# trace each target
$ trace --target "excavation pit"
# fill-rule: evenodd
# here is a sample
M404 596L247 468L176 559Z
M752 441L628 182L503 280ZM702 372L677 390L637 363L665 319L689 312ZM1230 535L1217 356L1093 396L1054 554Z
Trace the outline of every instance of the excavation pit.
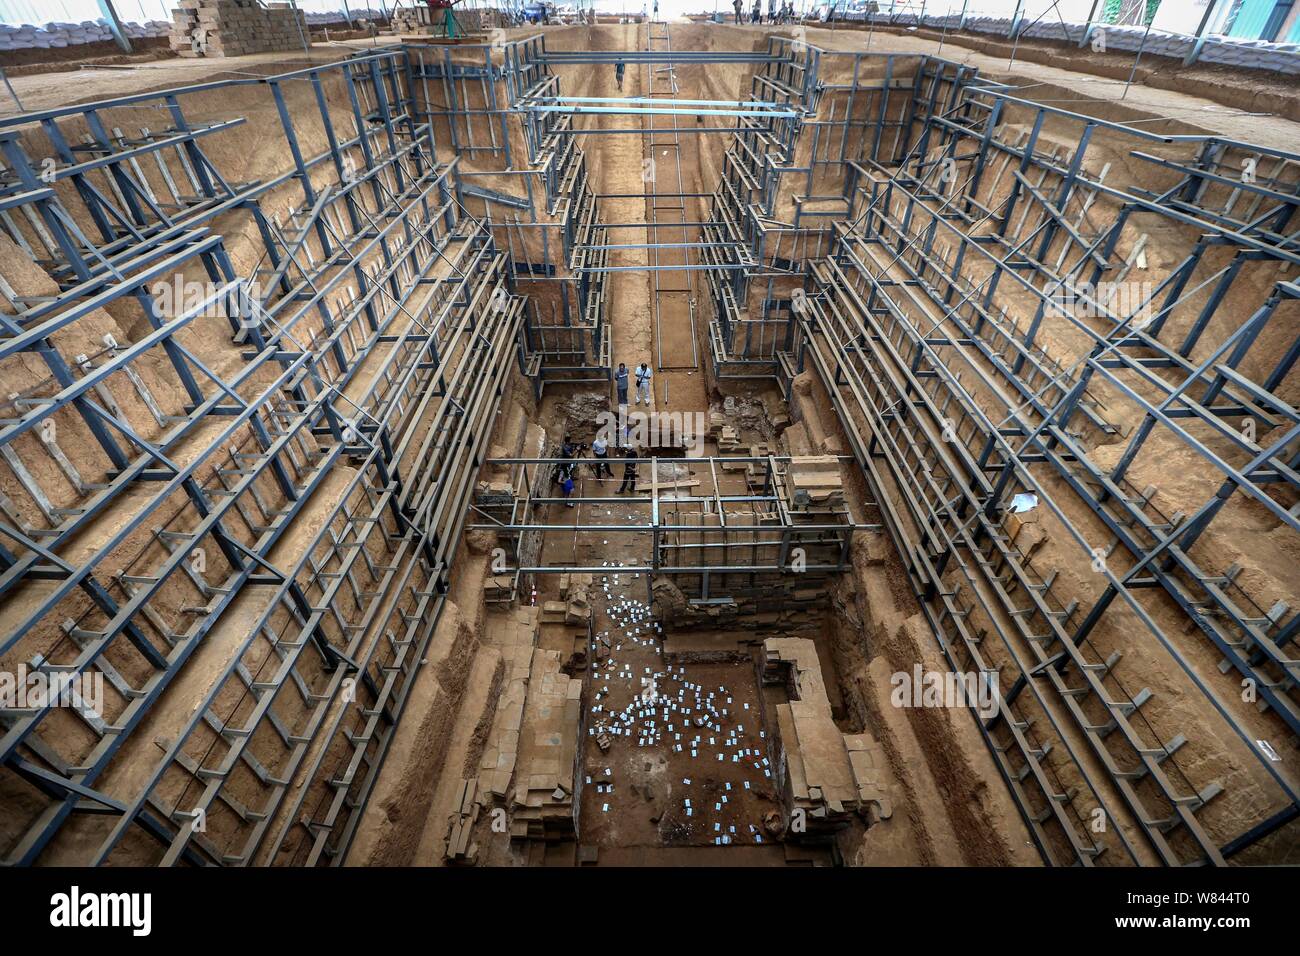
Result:
M0 855L16 864L824 865L1170 865L1295 862L1297 858L1297 506L1300 157L1295 130L1138 83L1122 103L1087 74L939 48L923 35L659 22L506 30L494 42L343 44L287 64L243 56L233 78L198 60L94 79L93 104L45 89L38 112L0 120L0 534L0 673L78 678L74 695L0 702Z

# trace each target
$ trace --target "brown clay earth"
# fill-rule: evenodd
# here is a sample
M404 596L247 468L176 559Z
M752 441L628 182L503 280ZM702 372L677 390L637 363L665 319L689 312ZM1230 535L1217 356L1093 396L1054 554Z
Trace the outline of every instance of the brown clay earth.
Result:
M890 753L892 770L905 784L904 810L895 817L916 816L915 837L904 848L871 846L891 830L872 828L861 862L962 862L942 825L959 826L951 807L965 801L987 814L989 767L964 782L965 766L950 767L935 757L940 747L971 755L978 766L986 762L979 742L953 743L954 733L974 731L963 723L920 743L911 736L926 728L881 728L892 713L876 706L882 674L868 671L869 661L883 662L881 637L897 641L903 659L916 654L900 624L916 615L909 593L895 581L873 581L873 576L900 574L895 564L859 569L862 607L870 606L874 628L844 629L840 669L848 711L872 724ZM736 800L730 796L744 780L711 770L702 759L708 755L717 766L716 749L699 750L697 757L671 749L667 732L657 745L637 747L635 738L616 737L610 753L601 755L591 736L584 743L583 772L611 767L615 789L612 794L583 793L582 839L602 845L602 863L619 852L678 843L712 847L712 824L736 825L739 836L760 825L766 809L761 790L752 789ZM1111 105L1084 107L1110 118L1167 117L1242 139L1294 149L1295 125L1266 119L1248 109L1213 105L1195 93L1135 85L1122 105L1116 102L1121 81L1029 61L1015 61L1015 82L1045 97L1074 96L1079 103ZM90 71L59 76L15 77L15 85L29 109L211 79L234 72L277 72L294 66L277 53L226 61L171 60L146 64L133 71ZM666 673L657 690L675 697L683 679L718 694L724 686L737 706L757 704L755 677L748 665L708 665L669 675L654 645L625 644L615 653L616 671L631 668L630 680L590 674L586 699L591 707L595 691L611 688L600 704L621 710L630 703L646 667ZM644 136L591 136L588 157L599 192L638 194L638 198L603 201L602 212L608 221L630 222L645 217L644 185L640 175ZM611 274L610 311L616 362L654 358L651 286L644 272ZM574 563L646 561L649 535L588 533L576 536L548 535L547 548L564 548ZM656 399L667 384L673 409L705 407L704 374L669 371L656 375ZM957 46L949 36L942 54L1000 77L1007 72L1008 58ZM700 191L702 137L682 136L682 191ZM934 52L940 47L932 36L876 34L872 49ZM1033 854L1014 844L978 855L963 845L964 862L1029 862ZM858 32L812 30L808 40L830 48L862 48L866 39ZM618 47L645 49L644 29L625 27L604 30L598 40ZM615 600L645 600L645 579L620 575ZM666 321L665 355L671 359L685 344L681 315ZM626 502L608 506L610 523L644 522L644 511ZM247 113L251 104L204 102L204 112L222 116ZM623 95L643 95L645 70L629 69ZM257 151L250 173L265 174L279 142ZM615 252L612 265L645 265L645 249ZM632 228L611 234L610 243L646 243L646 230ZM613 631L604 600L595 601L596 631ZM611 69L600 77L592 95L616 95ZM482 667L482 690L473 699L490 698L494 668ZM341 43L332 49L314 48L313 60L330 59L350 49ZM210 662L197 658L193 677L211 679ZM742 857L759 848L744 842L722 857ZM741 723L752 738L750 723L727 714L722 733ZM602 125L632 126L632 117L603 117ZM989 827L997 834L1014 832L1013 818ZM1142 121L1147 129L1162 131L1172 127L1168 120ZM481 708L475 707L464 736L472 738ZM479 595L473 582L464 591L466 607ZM552 507L551 521L565 522L567 509ZM713 809L722 792L730 797L721 814ZM1197 664L1208 672L1216 662L1208 656ZM701 812L685 818L685 799ZM700 220L700 200L685 218ZM830 407L822 407L824 423L834 422ZM289 551L301 545L295 537L281 546ZM454 577L466 580L463 560ZM698 96L684 84L680 96ZM733 792L718 789L724 781L732 783ZM96 528L96 540L112 528ZM234 152L233 142L217 152ZM1081 59L1075 69L1089 69Z
M11 77L60 72L95 66L129 66L154 60L175 58L175 54L169 49L167 37L132 39L132 54L124 53L113 40L55 48L6 51L3 65L7 76Z
M764 817L776 807L767 735L761 721L754 669L746 664L675 665L665 662L658 626L644 601L644 576L612 570L598 577L594 612L595 634L590 651L594 663L588 677L588 739L584 741L583 796L580 831L584 842L601 846L688 845L760 845L772 838L764 828ZM608 733L610 748L602 753L597 737Z
M750 663L673 664L664 660L661 637L647 605L646 574L618 568L647 564L652 539L642 528L647 519L645 500L628 497L624 501L584 502L571 510L558 502L547 506L549 525L603 524L628 530L547 533L542 560L549 566L608 567L595 575L592 593L592 641L584 696L588 734L583 742L579 784L583 787L579 827L582 843L607 848L713 845L725 835L724 846L777 846L763 828L766 815L777 807L766 731L762 725L756 672ZM618 478L598 482L585 464L577 470L577 495L615 498ZM538 601L554 596L554 577L543 579ZM602 752L596 738L601 729L609 732L610 750ZM692 721L707 713L708 726L698 726ZM654 703L633 703L645 693ZM606 775L614 788L606 791Z

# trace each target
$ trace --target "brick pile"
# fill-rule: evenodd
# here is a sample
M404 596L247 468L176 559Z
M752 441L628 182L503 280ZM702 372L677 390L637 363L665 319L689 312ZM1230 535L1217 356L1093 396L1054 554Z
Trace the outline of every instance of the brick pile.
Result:
M432 11L426 6L402 7L392 11L391 20L392 31L399 35L441 36L445 35L445 10ZM453 12L460 32L470 34L490 29L507 27L511 25L510 20L500 11L494 8L475 9L461 9L458 5Z
M477 779L463 779L458 787L452 812L449 816L445 856L449 862L475 864L478 854L478 843L473 841L474 829L485 806L487 797Z
M791 511L803 514L838 514L844 511L843 489L838 459L833 456L804 456L792 457L784 477L786 496Z
M588 573L560 574L560 596L562 600L556 601L545 601L542 606L541 619L542 624L556 624L586 628L591 620L591 608L589 594L593 579L592 575Z
M172 10L172 26L169 38L171 48L182 57L222 57L300 49L308 30L305 14L285 2L271 3L263 7L255 0L180 0L179 9Z
M393 32L399 35L436 35L442 33L443 19L439 19L435 28L431 11L426 6L401 7L393 11L391 21ZM443 11L439 11L440 17Z

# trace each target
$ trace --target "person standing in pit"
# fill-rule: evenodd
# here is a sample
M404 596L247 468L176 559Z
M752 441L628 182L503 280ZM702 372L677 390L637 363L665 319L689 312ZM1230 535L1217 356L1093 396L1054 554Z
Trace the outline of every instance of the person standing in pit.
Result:
M608 461L608 443L602 434L598 434L592 442L593 468L596 479L603 481L605 477L613 478L613 473Z
M624 464L623 479L617 493L622 495L626 490L635 494L635 485L637 478L637 464L635 460L637 456L635 450L631 448L620 449L620 457L628 459Z
M560 453L561 462L557 466L556 479L561 485L562 496L566 499L566 507L573 508L574 504L570 499L575 487L575 462L573 461L578 449L567 434L564 439Z
M616 83L619 91L622 91L625 68L625 63L621 60L617 60L615 66Z
M643 399L648 408L651 404L650 384L652 375L649 365L643 361L636 370L636 391L637 397L634 404L640 405Z
M628 394L629 376L628 371L624 363L620 363L618 369L615 374L615 380L617 395L617 404L625 407L628 403Z

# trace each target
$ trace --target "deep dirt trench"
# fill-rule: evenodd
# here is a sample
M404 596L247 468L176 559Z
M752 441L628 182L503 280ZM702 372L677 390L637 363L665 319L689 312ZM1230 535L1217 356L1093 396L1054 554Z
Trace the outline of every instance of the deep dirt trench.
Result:
M463 780L475 778L508 737L522 754L540 733L532 723L501 719L521 684L559 683L562 674L582 683L575 763L577 839L521 850L484 815L474 831L483 865L572 864L590 847L598 863L771 865L831 861L862 865L1035 865L1039 859L971 716L962 709L895 708L890 700L890 677L915 665L945 670L937 643L908 586L902 563L883 533L862 533L852 544L853 569L829 585L827 605L789 631L813 641L836 727L845 734L869 734L882 748L893 815L868 827L856 823L814 854L793 858L767 824L784 797L770 775L772 722L761 717L783 699L755 670L759 630L741 623L690 637L688 647L725 651L718 660L684 654L649 606L646 576L618 571L619 565L648 563L651 544L646 505L624 500L570 508L543 505L542 518L561 529L547 534L543 555L553 565L600 566L591 589L591 640L541 626L536 649L554 655L542 661L516 642L519 618L562 598L558 575L539 575L514 609L489 606L483 598L492 541L471 533L455 562L450 593L405 715L348 859L350 864L443 865L449 815ZM653 208L655 191L708 194L715 186L727 134L695 134L693 116L680 117L677 141L647 136L638 117L602 115L579 120L605 132L581 138L611 244L640 246L612 251L607 310L614 365L649 362L654 369L653 409L704 414L724 400L711 368L706 332L711 306L701 273L672 268L659 273L658 322L652 264L682 265L688 253L645 245L700 240L699 226L647 229L652 218L697 222L708 218L709 199L699 196ZM539 403L515 374L492 434L492 457L549 455L565 435L590 443L597 413L613 406L613 387L552 385ZM156 750L224 663L258 601L246 594L206 644L105 783L128 793L157 760ZM824 386L805 372L788 403L775 387L727 384L725 393L792 424L771 442L774 455L842 454L848 446ZM1244 578L1264 590L1287 586L1295 543L1251 512L1231 510L1207 540L1226 561L1255 557ZM750 95L746 68L682 66L654 78L660 92L673 77L680 98L718 99ZM558 67L564 89L594 96L646 96L653 66L630 65L620 91L611 66ZM555 49L645 50L649 41L646 26L548 30ZM672 24L674 49L762 49L766 31ZM1164 699L1179 699L1184 677L1162 671L1163 656L1125 645L1120 634L1105 637ZM218 137L213 156L253 177L281 171L281 144L267 141L246 152ZM49 294L53 283L0 238L0 266L24 294ZM225 329L200 325L189 343L223 372L237 362ZM1205 777L1243 778L1227 742L1213 739L1197 771ZM1126 106L1098 109L1128 121L1159 101L1190 111L1189 97L1145 89ZM880 521L857 471L845 468L846 498L856 521ZM1063 563L1063 581L1085 581L1085 570L1059 542L1043 541L1041 563ZM1214 804L1206 815L1231 833L1255 811L1247 796L1240 805ZM1219 657L1193 634L1175 635L1197 668L1213 676ZM102 313L86 323L87 334L142 328L138 315ZM580 495L611 496L619 478L601 481L585 466L577 474ZM1207 479L1182 460L1161 493L1179 493ZM127 514L113 512L86 533L73 557L113 532ZM287 563L314 529L306 520L284 538L274 558ZM351 471L340 466L315 494L312 507L323 512ZM1044 335L1044 346L1066 361L1079 344L1056 332ZM812 30L813 42L854 45L864 38ZM213 96L193 116L223 118L230 107ZM596 519L636 530L620 534L575 529ZM266 102L250 102L241 110L255 121L273 123ZM1198 735L1203 714L1190 704L1175 713ZM179 401L163 373L147 377L166 402ZM742 429L742 447L771 438L773 429ZM233 257L243 265L252 241L244 235L231 240ZM1268 715L1246 714L1247 724L1267 736ZM1159 611L1171 631L1184 621L1172 606ZM290 89L290 105L307 111L307 91ZM608 751L596 739L601 729L619 729ZM899 49L923 49L920 37L897 37ZM1094 453L1103 461L1123 447L1104 443ZM343 111L341 91L330 86L331 104ZM646 182L647 159L655 162L656 181ZM1240 131L1243 120L1233 114L1223 125ZM27 386L30 367L13 371ZM670 128L670 116L646 121ZM1136 469L1140 484L1157 477Z

